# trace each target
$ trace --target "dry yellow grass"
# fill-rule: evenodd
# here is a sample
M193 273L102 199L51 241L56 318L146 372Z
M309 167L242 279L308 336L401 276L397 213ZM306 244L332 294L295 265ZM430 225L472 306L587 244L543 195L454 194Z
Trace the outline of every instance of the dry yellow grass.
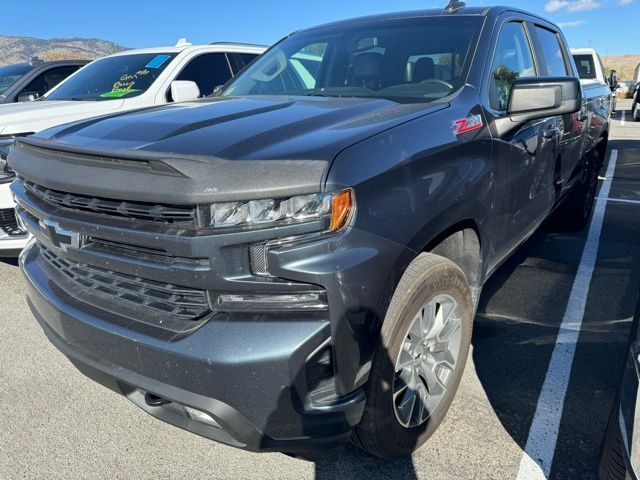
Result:
M619 80L632 80L634 71L637 65L640 64L640 54L626 54L624 55L613 55L603 56L603 60L607 72L612 69L615 69L618 73Z

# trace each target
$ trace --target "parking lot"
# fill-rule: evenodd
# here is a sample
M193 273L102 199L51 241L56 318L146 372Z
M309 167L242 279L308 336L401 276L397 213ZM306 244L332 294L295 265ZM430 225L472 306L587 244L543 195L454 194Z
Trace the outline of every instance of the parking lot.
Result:
M618 102L607 160L601 172L601 185L612 179L606 206L597 255L583 313L574 312L582 321L560 328L576 278L588 232L564 231L553 225L544 225L490 280L483 291L474 329L473 344L461 389L441 429L411 459L390 461L370 459L351 446L329 453L314 463L278 454L255 454L220 445L153 419L125 399L84 378L47 340L28 310L24 296L23 280L14 260L0 261L0 284L3 290L3 334L0 338L0 479L253 479L359 478L444 479L516 479L533 425L542 432L557 431L557 443L544 444L549 437L542 434L538 450L552 449L550 479L596 479L600 445L625 358L627 341L640 283L640 123L630 121L628 100ZM543 406L561 414L559 426L551 424L553 415L540 419L535 414L554 348L572 339L571 329L578 337L564 402ZM604 177L613 150L618 151L614 179Z

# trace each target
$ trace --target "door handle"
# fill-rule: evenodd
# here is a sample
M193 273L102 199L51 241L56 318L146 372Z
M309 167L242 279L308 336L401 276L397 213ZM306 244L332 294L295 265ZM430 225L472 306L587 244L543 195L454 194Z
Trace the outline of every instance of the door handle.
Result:
M589 114L581 114L577 116L577 121L580 122L584 122L589 119Z
M559 135L561 130L557 127L552 127L547 129L543 131L543 137L546 139L550 139L555 137Z

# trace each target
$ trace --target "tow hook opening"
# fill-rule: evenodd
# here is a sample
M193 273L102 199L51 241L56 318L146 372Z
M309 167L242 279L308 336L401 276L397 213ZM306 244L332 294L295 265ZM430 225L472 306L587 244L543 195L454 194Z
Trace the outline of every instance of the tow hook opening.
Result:
M158 407L172 403L171 401L163 398L157 395L147 392L145 395L145 401L147 405L154 407Z
M144 403L155 411L157 416L162 416L161 412L167 415L175 415L212 427L220 429L220 424L209 414L201 410L170 400L149 392L144 392Z

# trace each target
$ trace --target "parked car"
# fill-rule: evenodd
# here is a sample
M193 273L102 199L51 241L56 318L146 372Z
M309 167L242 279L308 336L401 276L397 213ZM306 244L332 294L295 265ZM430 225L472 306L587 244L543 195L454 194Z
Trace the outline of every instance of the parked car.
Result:
M217 43L209 45L192 45L182 40L176 46L125 51L94 61L47 93L37 102L6 105L0 105L0 257L16 255L28 242L28 233L18 223L13 209L15 205L9 190L9 184L14 180L14 175L5 162L15 140L54 126L117 112L123 112L178 101L194 100L212 93L215 87L223 84L266 49L262 46L230 43Z
M579 49L571 49L571 53L577 67L579 76L584 90L596 89L601 90L594 95L600 95L605 99L605 94L604 89L606 88L610 90L607 101L607 107L611 113L616 110L616 93L619 83L616 75L611 75L607 77L603 63L598 53L593 48L583 48Z
M634 85L633 85L631 98L633 98L632 109L632 116L635 121L640 121L640 105L639 107L640 99L640 65L639 63L634 72L634 80L633 78Z
M87 63L87 60L76 60L44 61L34 57L30 63L19 63L0 67L0 104L30 101L36 100Z
M258 451L311 452L353 439L363 450L381 457L409 455L440 425L457 390L469 350L474 312L484 281L553 212L569 226L583 226L588 222L610 124L604 98L583 91L561 30L542 18L513 8L467 8L452 2L447 8L367 17L299 31L285 38L227 84L218 97L85 121L18 140L8 160L19 176L12 186L20 220L37 239L20 255L32 311L50 340L85 374L122 394L151 415L188 430L236 447ZM303 54L322 59L305 67Z
M636 412L640 404L638 395L640 383L640 337L638 327L640 320L640 300L637 305L630 336L627 360L620 387L613 405L601 450L600 475L600 480L618 480L637 479L640 472L640 453L638 449L638 434L640 430L640 423L637 418Z

